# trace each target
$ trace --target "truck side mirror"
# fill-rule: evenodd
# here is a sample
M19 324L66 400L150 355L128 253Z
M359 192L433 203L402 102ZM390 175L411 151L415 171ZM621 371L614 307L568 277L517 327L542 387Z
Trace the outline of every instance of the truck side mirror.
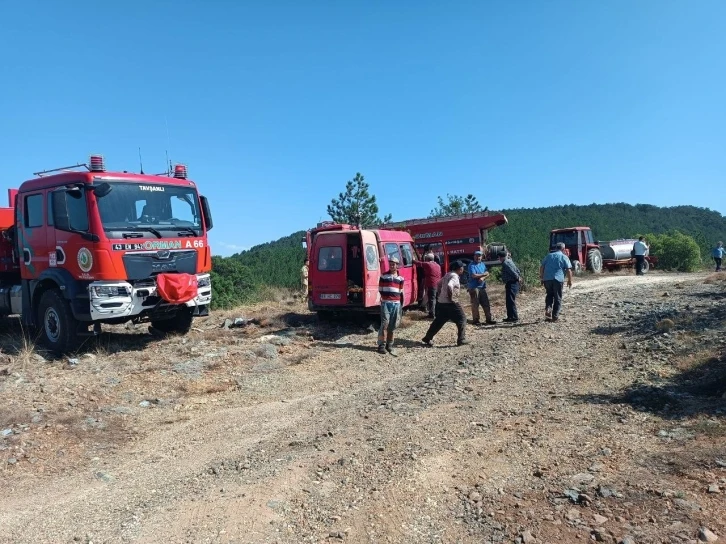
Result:
M68 213L66 197L66 191L61 190L52 192L51 195L53 215L53 224L56 229L67 231L70 231L70 221Z
M202 209L202 213L206 227L207 232L213 228L213 220L209 203L207 198L203 196L200 196L201 205Z
M102 198L108 195L112 191L113 187L107 182L104 182L98 185L94 185L93 190L94 195L98 198Z

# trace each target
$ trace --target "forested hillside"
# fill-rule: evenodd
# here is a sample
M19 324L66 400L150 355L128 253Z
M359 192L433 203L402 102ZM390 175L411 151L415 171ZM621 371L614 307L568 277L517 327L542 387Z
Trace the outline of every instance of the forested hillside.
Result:
M666 208L648 205L621 204L614 204L578 206L572 205L542 208L503 210L510 223L506 226L490 231L490 241L504 242L510 247L516 259L539 258L547 252L550 229L574 226L591 226L596 239L603 241L652 233L656 234L676 230L693 237L699 244L702 256L707 257L716 241L726 239L726 218L716 211L690 206L682 206ZM301 242L305 231L300 231L281 239L256 246L230 257L213 257L213 283L214 295L213 303L217 307L228 307L259 298L261 286L296 288L300 285L300 270L304 256Z

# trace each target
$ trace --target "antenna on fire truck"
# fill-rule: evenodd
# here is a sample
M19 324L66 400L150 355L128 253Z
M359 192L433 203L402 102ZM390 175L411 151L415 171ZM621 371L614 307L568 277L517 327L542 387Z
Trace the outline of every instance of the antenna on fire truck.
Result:
M138 150L139 154L140 170L140 174L144 175L142 160L141 148L139 146Z

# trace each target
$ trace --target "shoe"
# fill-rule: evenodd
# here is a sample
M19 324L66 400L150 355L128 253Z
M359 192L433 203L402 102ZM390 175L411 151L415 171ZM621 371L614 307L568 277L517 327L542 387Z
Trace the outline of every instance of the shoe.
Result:
M478 320L472 320L472 325L481 325L481 321L477 319Z
M469 340L463 339L465 340L457 341L457 346L460 346L472 344L471 343Z
M386 349L384 345L379 345L377 350L379 354L385 354L387 353Z
M435 318L435 315L432 313L428 313L428 318L433 319Z
M552 309L551 307L547 307L545 312L545 316L547 319L551 319L552 315Z
M426 338L424 338L423 337L422 342L426 347L433 347L433 341Z
M483 324L488 325L492 325L497 323L497 321L495 320L488 320Z
M556 322L559 321L559 317L555 316L556 317L552 317L551 320L552 322Z

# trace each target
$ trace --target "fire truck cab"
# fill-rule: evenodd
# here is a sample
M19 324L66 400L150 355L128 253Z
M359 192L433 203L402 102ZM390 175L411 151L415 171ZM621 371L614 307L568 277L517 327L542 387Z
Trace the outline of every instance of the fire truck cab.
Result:
M189 179L184 165L175 165L173 173L150 175L106 171L102 156L92 156L89 165L82 164L36 173L36 177L21 184L18 190L10 190L9 208L0 210L0 315L20 314L25 327L38 331L41 342L58 353L74 349L80 337L99 333L101 323L118 324L127 321L149 321L157 329L166 332L188 332L194 315L206 315L211 301L211 256L206 233L213 225L209 204ZM188 278L195 291L189 300L167 300L160 295L159 284L162 275Z
M415 304L417 299L416 268L414 264L415 252L413 240L408 233L388 230L368 230L349 225L324 222L306 233L306 239L309 261L308 306L311 311L316 311L320 316L338 312L378 313L380 303L380 296L378 291L379 277L389 269L389 259L395 257L399 262L399 275L404 278L404 307Z

